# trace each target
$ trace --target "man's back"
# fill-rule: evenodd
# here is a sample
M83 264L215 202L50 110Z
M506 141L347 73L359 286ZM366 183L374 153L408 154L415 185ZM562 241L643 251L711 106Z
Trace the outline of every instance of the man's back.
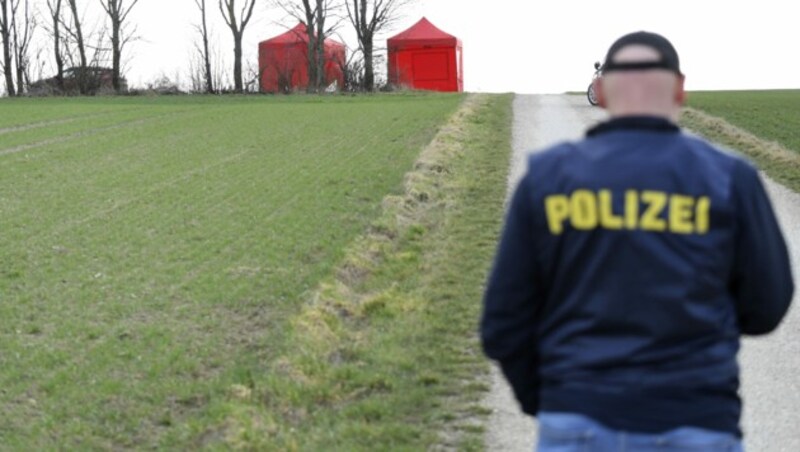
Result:
M753 246L779 250L786 249L755 170L746 162L682 133L668 121L651 117L625 117L605 123L580 142L560 145L531 157L528 172L513 198L498 264L509 258L510 266L496 268L487 290L487 300L505 298L519 293L511 280L526 275L534 281L537 303L529 319L536 333L525 341L535 345L542 410L575 412L599 419L614 428L657 433L683 424L737 433L740 410L736 357L740 331L756 333L772 330L786 311L791 292L791 276L781 259L766 267L754 268L761 252ZM483 325L485 338L507 326L492 323L488 314ZM515 239L514 224L518 224L521 234L534 237ZM760 285L753 281L760 274Z
M495 263L485 293L481 333L485 354L498 361L524 411L540 418L540 451L628 449L627 439L674 451L703 444L703 450L741 449L739 384L736 358L740 335L772 332L787 311L794 289L786 246L758 174L750 164L685 135L675 125L685 98L684 81L677 52L664 36L644 31L627 34L614 42L607 53L602 75L593 82L598 101L612 119L594 128L583 141L557 146L534 156L511 201Z

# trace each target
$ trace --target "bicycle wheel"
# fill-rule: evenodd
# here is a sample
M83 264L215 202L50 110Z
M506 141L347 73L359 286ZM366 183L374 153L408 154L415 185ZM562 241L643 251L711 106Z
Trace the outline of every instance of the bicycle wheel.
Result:
M591 83L588 88L587 91L587 97L588 101L592 106L596 106L598 105L598 101L594 90L594 85L595 84Z

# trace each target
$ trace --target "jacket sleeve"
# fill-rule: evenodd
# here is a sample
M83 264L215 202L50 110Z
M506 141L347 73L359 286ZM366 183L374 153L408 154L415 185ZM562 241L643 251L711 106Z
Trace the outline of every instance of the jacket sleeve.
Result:
M787 248L767 194L756 170L745 162L738 162L734 175L734 200L736 204L737 218L736 245L733 272L732 288L737 304L737 312L741 333L751 335L766 334L776 329L790 306L794 288Z
M524 412L533 415L538 411L539 393L536 333L536 314L540 299L539 287L536 275L532 213L528 177L525 177L517 188L510 203L498 250L484 296L484 309L480 324L480 330L483 349L487 356L498 361Z

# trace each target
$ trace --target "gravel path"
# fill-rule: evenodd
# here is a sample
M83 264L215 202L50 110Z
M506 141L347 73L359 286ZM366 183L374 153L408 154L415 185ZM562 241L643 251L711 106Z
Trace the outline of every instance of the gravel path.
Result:
M745 405L743 424L748 451L800 451L800 308L793 308L777 333L763 338L745 339L739 358L742 368L742 388ZM517 95L514 101L513 151L508 184L509 193L524 173L527 153L560 141L580 138L588 127L606 118L603 110L589 106L583 96L551 95ZM491 376L491 389L485 403L492 410L485 439L486 451L532 451L536 441L536 424L534 419L523 415L498 369L493 368ZM798 286L800 267L800 196L771 181L765 180L790 248L795 269L795 281ZM800 303L800 295L795 295L794 304Z

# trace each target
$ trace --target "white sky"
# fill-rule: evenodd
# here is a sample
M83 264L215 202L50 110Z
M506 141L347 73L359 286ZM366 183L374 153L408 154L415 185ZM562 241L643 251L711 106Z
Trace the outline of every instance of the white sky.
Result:
M461 38L464 48L465 89L469 91L548 93L584 90L590 81L594 62L603 58L607 49L616 38L631 31L644 30L659 32L672 41L678 51L689 89L745 89L800 88L800 59L797 52L800 34L794 2L785 0L673 0L669 2L634 0L579 1L575 0L532 1L528 0L417 0L416 6L406 9L403 19L376 41L384 45L387 37L405 29L424 15L440 28ZM198 13L193 0L140 0L129 18L143 39L128 47L126 56L129 85L140 86L162 75L187 79L189 61L196 35L192 25L198 23ZM267 9L265 0L257 0L255 15L245 34L245 58L255 67L258 42L282 32L295 24L281 12ZM222 22L216 0L208 0L215 42L229 73L233 45L230 32ZM100 13L99 0L79 0L90 16ZM352 48L356 40L345 22L342 27L342 38Z

